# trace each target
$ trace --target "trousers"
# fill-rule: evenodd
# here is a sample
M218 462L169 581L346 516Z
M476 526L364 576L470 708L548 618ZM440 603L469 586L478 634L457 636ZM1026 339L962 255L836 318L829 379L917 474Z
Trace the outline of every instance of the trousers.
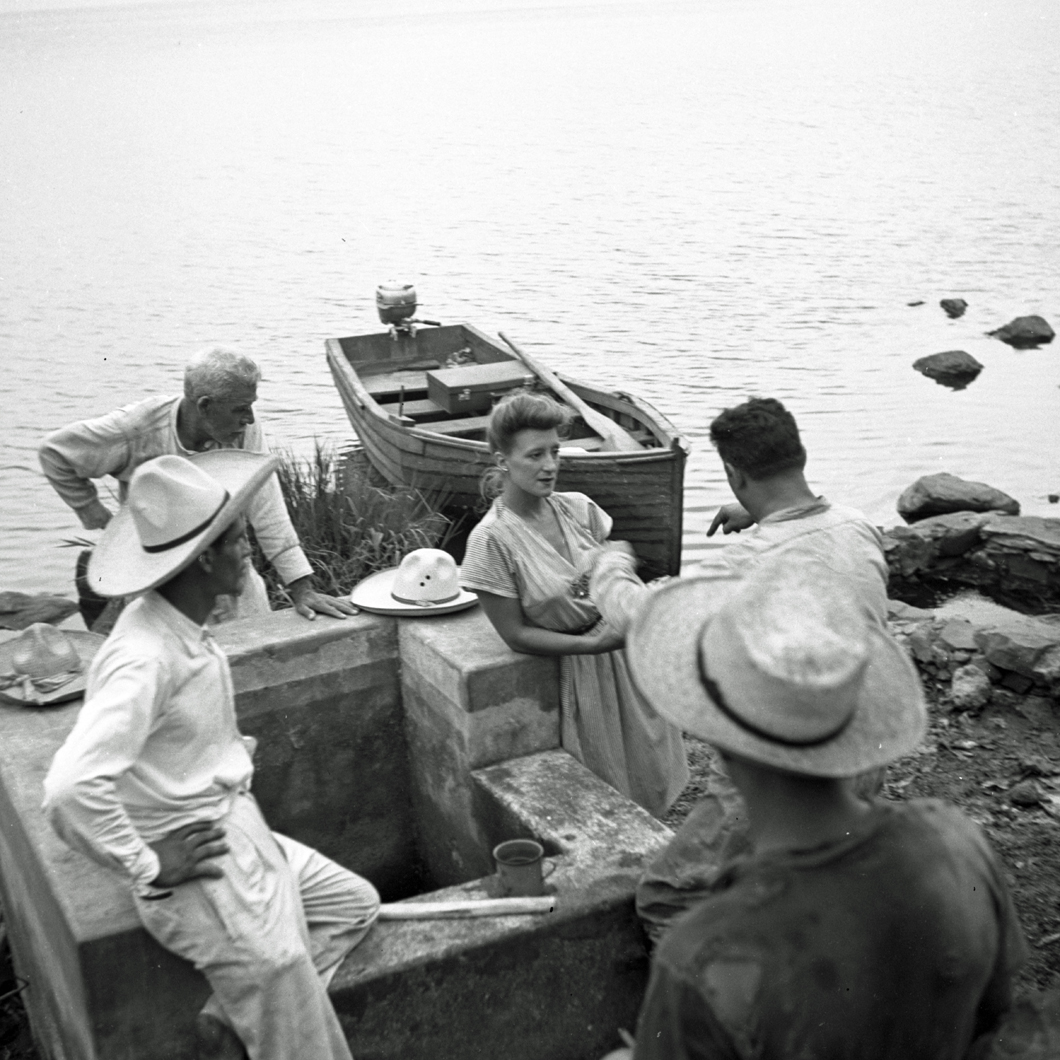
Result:
M352 1060L344 1034L325 990L343 958L365 936L379 912L379 895L370 883L308 847L269 829L250 793L237 795L222 825L230 851L216 860L225 874L219 878L197 878L178 885L164 897L134 896L143 926L162 946L190 961L207 978L214 992L203 1010L230 1024L253 1060Z

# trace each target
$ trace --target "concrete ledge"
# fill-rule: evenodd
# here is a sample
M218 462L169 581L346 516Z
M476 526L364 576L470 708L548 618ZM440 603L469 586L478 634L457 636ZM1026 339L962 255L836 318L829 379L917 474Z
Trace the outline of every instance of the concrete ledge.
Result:
M418 891L423 869L417 852L397 674L396 622L374 616L307 622L287 611L222 627L217 640L232 657L241 729L261 739L254 787L270 825L322 850L370 878L394 898ZM125 881L67 847L52 831L41 810L43 780L52 758L74 724L81 700L57 708L31 709L0 706L0 885L17 964L32 985L24 994L42 1050L51 1057L181 1057L190 1054L190 1020L209 993L205 981L188 964L161 948L141 927ZM249 697L249 718L242 717Z
M286 612L222 628L218 639L232 659L241 728L260 738L255 789L271 825L317 847L374 881L391 901L441 883L449 887L422 897L489 893L492 845L506 837L535 836L555 858L556 911L548 916L380 924L339 971L331 992L357 1058L573 1060L606 1052L618 1025L632 1026L645 984L648 957L632 903L633 887L645 858L670 835L667 829L560 751L557 660L512 654L480 613L402 621L374 616L307 623ZM25 996L41 1052L51 1060L186 1060L191 1054L191 1022L208 994L206 982L187 963L164 950L141 928L124 881L64 846L40 812L43 776L80 710L77 702L48 710L0 707L0 886L17 967L32 983Z

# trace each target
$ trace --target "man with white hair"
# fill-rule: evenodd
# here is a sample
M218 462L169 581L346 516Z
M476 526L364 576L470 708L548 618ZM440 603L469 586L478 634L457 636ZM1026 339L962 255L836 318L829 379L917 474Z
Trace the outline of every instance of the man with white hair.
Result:
M150 397L103 416L70 424L48 435L38 451L44 473L61 498L75 511L85 529L103 529L113 515L104 505L92 480L109 474L119 480L119 501L124 502L132 473L144 462L160 455L186 455L216 449L240 449L260 453L269 452L264 432L253 411L261 374L258 364L241 352L226 346L211 346L194 355L185 366L183 396ZM310 620L317 612L339 618L357 611L347 601L316 592L312 583L312 570L287 513L278 479L274 473L254 499L247 516L263 552L283 582L297 613ZM264 613L270 609L264 582L248 561L247 587L241 597L221 596L213 621ZM90 580L85 579L81 596L95 592Z

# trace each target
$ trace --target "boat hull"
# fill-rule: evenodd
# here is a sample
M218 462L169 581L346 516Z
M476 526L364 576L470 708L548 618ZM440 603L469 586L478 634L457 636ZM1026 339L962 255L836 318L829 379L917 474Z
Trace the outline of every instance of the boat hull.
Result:
M417 488L434 507L451 514L485 509L478 485L492 459L485 441L475 437L450 437L402 415L403 409L430 404L412 399L405 403L404 394L417 395L424 366L441 366L458 350L480 363L513 359L511 354L471 326L455 325L393 336L388 333L326 340L327 360L345 409L370 463L389 483ZM644 402L561 377L583 401L646 440L644 448L636 451L567 451L562 456L558 490L586 493L614 519L612 538L630 541L641 560L644 579L679 573L681 552L684 472L688 449L667 420ZM408 389L381 393L385 387L403 387L407 379Z

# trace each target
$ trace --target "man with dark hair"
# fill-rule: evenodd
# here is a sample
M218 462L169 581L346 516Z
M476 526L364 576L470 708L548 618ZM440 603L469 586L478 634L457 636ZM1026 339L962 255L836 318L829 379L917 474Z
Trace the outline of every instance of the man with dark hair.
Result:
M778 400L770 398L753 398L742 405L723 411L710 425L710 438L724 463L738 466L756 479L766 479L787 471L802 470L806 462L806 455L794 418Z
M697 577L674 579L653 594L632 624L626 650L639 687L664 717L718 749L749 810L752 852L727 866L708 896L674 925L653 956L651 979L639 1021L631 1060L796 1060L802 1058L877 1060L983 1060L1011 1003L1013 975L1027 954L1001 866L979 826L940 800L867 801L856 796L851 777L909 754L925 734L926 711L917 673L900 645L868 618L846 582L818 563L792 564L765 564L748 579ZM606 1060L630 1057L624 1049Z
M880 628L887 626L887 570L880 532L858 510L833 504L812 491L804 475L806 456L793 415L775 398L755 398L723 412L711 423L710 434L722 460L726 477L738 502L721 507L707 532L712 536L720 527L726 535L755 528L700 565L699 572L745 577L763 564L779 558L794 565L817 562L847 584L865 617ZM748 850L747 812L740 795L727 776L723 763L715 757L711 760L707 794L701 798L672 841L648 867L637 891L637 909L651 937L658 939L674 917L707 895L727 862ZM632 551L618 547L606 550L595 560L589 594L609 624L625 632L654 590L637 579ZM875 795L883 781L882 769L858 778L858 794Z

